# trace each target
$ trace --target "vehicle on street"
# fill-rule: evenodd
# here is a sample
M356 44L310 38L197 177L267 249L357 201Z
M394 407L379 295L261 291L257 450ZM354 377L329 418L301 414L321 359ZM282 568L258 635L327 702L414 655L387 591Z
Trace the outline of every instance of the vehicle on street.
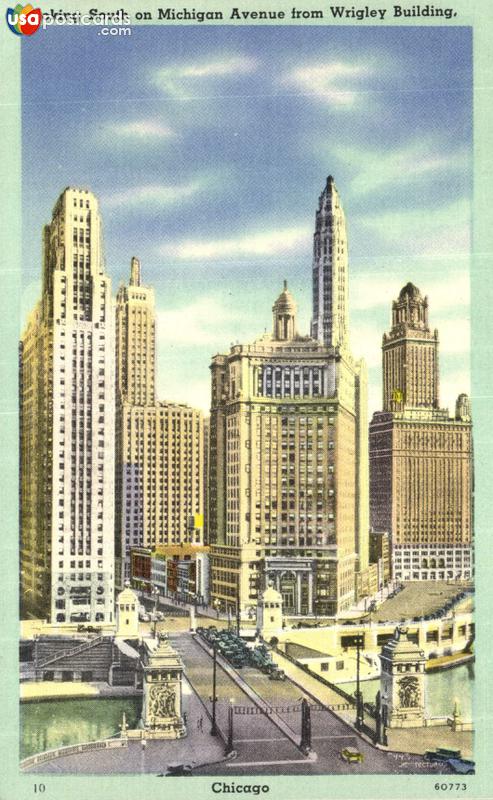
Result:
M269 675L269 679L272 680L278 680L282 681L286 680L286 676L285 671L276 667L272 669Z
M175 763L168 765L167 771L165 776L190 776L192 773L192 767L189 765Z
M352 747L346 747L341 750L341 757L345 762L350 763L363 763L364 759L364 755L356 748Z
M139 620L143 622L150 622L150 618L151 619L148 613L144 612L145 613L140 613L139 611Z
M434 751L428 750L424 752L424 759L428 761L447 761L451 759L461 759L461 751L452 749L444 748L438 748Z
M447 760L447 763L455 773L462 774L475 774L475 762L471 760L460 758L451 758Z

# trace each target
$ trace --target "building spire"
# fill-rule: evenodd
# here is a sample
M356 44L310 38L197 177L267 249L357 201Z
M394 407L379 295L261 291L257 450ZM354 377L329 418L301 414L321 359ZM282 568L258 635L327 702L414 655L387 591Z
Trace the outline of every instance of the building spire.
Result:
M313 252L313 308L311 328L311 336L327 346L340 347L348 344L348 255L345 216L337 189L333 177L329 175L319 201L319 205L316 215Z
M135 256L131 260L130 286L141 286L141 269L140 260Z

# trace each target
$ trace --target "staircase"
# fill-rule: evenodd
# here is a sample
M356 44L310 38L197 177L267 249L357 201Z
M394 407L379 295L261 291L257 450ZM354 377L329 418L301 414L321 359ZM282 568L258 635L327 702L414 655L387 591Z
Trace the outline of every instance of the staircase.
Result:
M68 657L72 657L90 649L96 645L101 643L105 637L100 635L73 648L60 651L54 656L52 656L46 660L37 664L37 668L40 669L44 668L52 664L62 658Z

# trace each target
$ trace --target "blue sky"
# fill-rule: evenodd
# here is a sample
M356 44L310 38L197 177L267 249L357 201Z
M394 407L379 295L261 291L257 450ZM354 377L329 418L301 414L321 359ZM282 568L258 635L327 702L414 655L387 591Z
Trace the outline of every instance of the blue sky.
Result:
M69 184L87 187L99 197L103 221L107 267L115 288L128 277L131 255L141 258L144 281L155 286L158 324L158 389L160 397L209 408L209 358L235 341L249 341L271 325L271 307L286 277L299 305L299 332L308 333L311 308L311 246L316 204L328 173L334 175L346 213L349 240L351 341L354 354L368 360L370 383L370 412L380 407L381 335L389 326L391 302L409 279L429 295L431 324L441 332L441 405L452 405L459 391L469 391L469 288L472 113L471 30L458 27L158 27L133 27L131 37L98 37L96 28L51 28L22 41L23 109L23 319L38 296L41 261L41 231L61 190Z

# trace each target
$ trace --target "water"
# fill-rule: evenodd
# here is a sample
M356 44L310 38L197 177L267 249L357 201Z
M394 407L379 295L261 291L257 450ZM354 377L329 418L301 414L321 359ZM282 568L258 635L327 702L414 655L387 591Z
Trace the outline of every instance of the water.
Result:
M52 702L34 702L20 704L20 756L22 760L31 755L66 745L94 741L110 737L119 732L119 726L124 711L129 727L135 727L140 716L142 698L114 698L73 700L69 699Z
M426 715L431 717L442 716L451 716L456 698L459 703L462 718L467 722L473 719L472 704L472 699L474 687L474 662L469 663L445 670L430 673L425 675L425 693ZM360 682L361 690L365 701L374 703L376 694L380 687L379 679ZM356 683L341 684L341 688L351 694L356 691Z

